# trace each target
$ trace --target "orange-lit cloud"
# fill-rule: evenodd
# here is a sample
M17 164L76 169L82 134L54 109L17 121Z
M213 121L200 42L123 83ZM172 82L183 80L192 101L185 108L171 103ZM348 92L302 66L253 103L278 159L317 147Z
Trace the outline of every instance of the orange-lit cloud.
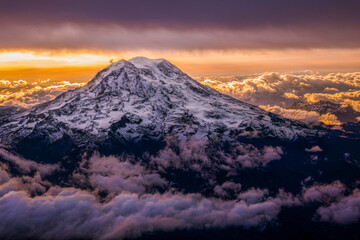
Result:
M202 83L241 100L261 107L266 110L280 115L284 117L301 121L311 125L321 122L327 125L339 125L348 121L353 121L357 122L360 111L360 73L356 72L352 73L332 73L326 74L310 72L293 74L287 73L282 74L278 73L267 73L258 75L218 77L216 76L200 77L196 78ZM322 100L333 102L339 104L339 106L327 113L320 107L300 109L302 105L313 104ZM345 110L344 116L340 116L341 110L336 108L345 108L350 106L350 109ZM332 114L337 111L337 115Z
M247 102L257 105L265 105L267 104L288 106L299 100L311 103L317 102L321 100L327 100L353 106L356 111L360 110L357 106L357 101L360 101L360 73L356 72L352 73L333 73L325 74L313 72L304 72L302 73L286 73L282 74L278 73L267 73L258 75L218 77L216 76L200 77L196 78L203 84L207 85L225 93Z
M260 107L265 110L282 116L283 117L290 119L298 120L310 125L315 125L319 123L320 121L320 114L314 111L308 111L296 109L287 109L276 105L272 106L268 105L261 105L258 107Z
M79 87L85 85L85 82L81 83L71 83L67 81L55 82L49 79L36 82L29 82L22 80L15 80L11 81L2 79L4 80L0 80L0 105L5 105L18 106L28 108L43 102L51 100L63 92L72 88Z
M330 113L323 114L319 114L318 112L313 111L309 111L297 109L287 109L276 105L272 106L268 105L262 105L258 106L265 110L279 115L286 118L300 121L305 123L309 125L316 125L320 122L325 124L328 125L341 125L341 123L335 115Z

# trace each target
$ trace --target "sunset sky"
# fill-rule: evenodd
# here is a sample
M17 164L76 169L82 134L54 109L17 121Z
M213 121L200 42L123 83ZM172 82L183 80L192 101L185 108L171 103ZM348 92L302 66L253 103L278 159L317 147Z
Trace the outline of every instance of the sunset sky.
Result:
M293 72L309 70L324 72L347 72L358 71L360 67L360 30L360 20L359 13L360 1L304 1L282 0L270 2L266 0L242 1L233 0L223 1L208 0L200 1L168 1L164 0L152 1L117 1L113 0L103 1L68 0L56 1L21 1L1 0L0 15L0 79L36 81L47 79L64 80L76 82L89 80L97 71L108 64L112 60L127 59L140 55L152 58L165 58L171 61L192 76L221 75L236 75L266 72Z

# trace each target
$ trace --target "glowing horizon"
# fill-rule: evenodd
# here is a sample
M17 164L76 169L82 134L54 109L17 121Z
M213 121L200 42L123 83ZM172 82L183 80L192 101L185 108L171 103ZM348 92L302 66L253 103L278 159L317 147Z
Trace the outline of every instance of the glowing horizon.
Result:
M85 50L80 51L58 50L27 50L23 49L19 50L14 49L10 50L4 50L0 52L0 79L25 79L29 81L35 81L40 78L45 79L52 77L60 80L62 74L66 74L67 81L83 81L90 78L99 70L108 65L112 61L117 61L123 59L129 59L136 56L145 56L151 58L164 58L169 60L191 76L236 75L256 74L266 72L300 72L304 71L329 72L352 72L360 70L360 49L330 49L274 50L242 51L238 50L230 51L211 50L201 51L153 51L147 50L127 51L117 52ZM71 80L68 76L71 72L75 75ZM34 76L33 73L38 69L39 74Z

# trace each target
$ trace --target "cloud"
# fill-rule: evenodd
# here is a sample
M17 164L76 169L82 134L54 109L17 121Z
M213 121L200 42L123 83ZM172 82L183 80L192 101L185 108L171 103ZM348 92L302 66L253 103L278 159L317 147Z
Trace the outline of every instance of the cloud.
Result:
M341 125L341 123L335 115L330 113L327 113L320 116L320 122L321 122L327 125Z
M358 223L360 219L360 192L358 188L355 188L349 195L347 187L339 181L335 181L330 184L319 184L317 183L312 186L307 188L303 188L302 198L304 202L309 204L314 202L321 203L321 206L317 209L316 213L319 218L317 219L321 221L331 222L339 224L347 224Z
M342 104L344 106L350 106L356 111L360 112L360 92L358 89L357 91L351 90L351 91L336 93L313 93L305 94L304 96L308 102L313 103L317 102L321 100L330 101ZM358 88L358 86L355 87Z
M60 167L59 166L58 164L42 164L22 158L22 157L12 153L8 151L0 146L0 157L4 160L13 164L20 172L28 174L32 172L33 171L37 171L43 177L49 175Z
M124 192L139 193L139 194L148 192L145 190L155 187L164 188L168 183L167 181L161 178L159 174L148 171L142 166L140 164L132 163L127 159L122 160L113 156L106 157L102 157L96 152L87 162L85 158L82 163L83 167L82 168L89 176L89 182L97 189L113 194Z
M173 142L168 142L167 146L155 156L151 157L151 162L156 165L164 171L168 168L185 169L190 169L190 170L202 173L203 177L207 178L211 171L202 171L205 169L210 169L221 168L230 172L234 172L238 169L245 168L265 167L269 162L280 159L283 152L282 148L279 146L265 146L262 148L258 148L250 144L236 144L232 147L230 152L218 152L218 154L210 156L207 153L206 149L211 147L211 142L207 138L183 140Z
M204 168L210 167L212 163L208 156L206 152L206 148L209 143L207 138L200 139L195 139L175 141L168 141L167 147L162 150L160 150L157 156L151 158L151 161L164 168L173 168L182 169L187 168L196 171L200 172ZM178 149L178 151L175 150Z
M265 146L263 149L259 149L251 145L241 145L237 147L237 149L241 154L235 159L234 158L235 162L236 162L240 163L242 167L247 168L252 168L260 166L264 166L268 164L270 162L274 160L278 160L281 159L281 155L283 154L282 148L278 146L276 147L269 146Z
M320 220L344 224L358 222L360 214L359 208L360 196L359 191L355 189L351 194L347 194L348 188L338 180L330 184L316 183L312 186L305 188L297 195L290 194L281 189L272 193L267 189L251 188L243 191L240 184L229 180L214 186L214 197L199 194L185 193L172 189L161 191L146 191L149 186L162 186L170 184L162 178L154 165L147 169L131 157L103 157L96 153L88 159L84 158L77 171L91 186L81 185L82 189L59 186L44 179L41 174L51 174L53 166L35 163L12 154L4 149L0 153L3 160L0 164L0 217L2 221L0 228L0 239L9 239L35 238L40 239L72 239L77 238L112 239L136 238L147 232L182 230L180 229L202 229L227 227L260 228L275 220L283 207L304 206L318 202L320 206L316 212ZM280 155L281 150L274 147L260 150L252 146L238 146L236 150L269 160ZM11 174L12 163L23 173L20 177ZM103 198L98 190L108 191L111 195ZM198 156L187 145L184 152ZM223 200L232 196L236 196L234 200ZM48 172L40 169L51 168Z
M296 95L292 93L285 93L282 95L286 98L289 98L298 99L300 98Z
M286 199L272 199L254 204L248 204L242 201L225 201L207 198L194 194L159 194L145 195L141 197L135 194L120 194L107 203L100 204L95 197L83 191L72 189L63 189L53 194L49 193L42 196L31 198L23 192L11 192L0 198L0 215L2 219L0 230L0 238L15 239L22 238L65 239L72 238L121 239L127 237L139 237L142 233L159 230L168 231L177 229L223 227L228 226L235 226L250 227L264 224L275 219L280 210L282 201Z
M343 197L346 189L346 186L339 181L336 181L330 184L315 184L311 187L303 189L303 198L305 202L330 202L339 199Z
M355 188L350 194L347 193L348 191L347 187L339 181L335 181L330 184L315 184L308 188L304 188L302 196L305 203L310 203L315 202L322 203L322 206L319 207L316 212L318 216L320 221L333 222L339 224L348 224L355 223L359 222L360 218L360 193L359 189Z
M324 150L322 149L317 145L315 146L314 146L310 148L306 148L305 151L310 152L321 152Z
M161 1L155 2L139 1L135 4L130 1L109 1L105 4L97 0L87 4L85 9L82 2L76 3L69 1L40 1L37 5L32 5L25 1L5 1L6 10L0 10L0 21L2 30L0 34L0 47L7 48L78 48L103 49L128 48L166 48L179 49L214 48L218 49L241 48L322 48L331 47L342 48L359 47L360 34L352 29L359 29L360 21L356 10L360 7L357 1L351 1L346 4L338 1L320 1L313 3L301 2L301 4L293 4L284 0L269 5L267 1L261 0L256 3L240 2L232 0L220 5L214 0L207 1L205 5L202 1L187 1L175 2Z
M227 197L229 196L229 192L231 192L235 194L239 192L241 189L241 184L236 183L228 181L227 181L220 185L215 186L214 191L215 195L222 197Z
M309 111L298 109L291 109L283 108L279 106L275 105L274 106L266 105L260 105L259 107L265 110L279 115L286 118L291 119L297 120L305 123L311 126L316 125L320 122L321 122L327 125L341 125L341 123L335 115L330 113L322 114L322 115L317 112L313 111Z
M6 1L7 10L0 11L2 20L13 20L17 22L42 23L44 19L51 23L56 22L99 23L121 23L135 27L141 25L150 26L152 25L164 27L185 27L190 28L195 27L210 27L219 26L231 28L232 27L261 27L265 24L268 26L296 26L305 25L309 27L318 25L315 23L320 22L326 25L334 25L340 28L339 23L347 23L353 25L359 24L356 8L360 5L355 1L351 1L346 5L340 5L343 9L340 12L339 6L340 1L320 1L312 4L304 2L295 5L285 0L278 1L270 6L266 0L259 0L256 4L246 3L242 3L232 0L223 5L219 5L217 1L213 0L209 0L205 6L202 1L194 1L172 2L162 1L151 3L144 0L140 0L135 4L131 1L123 1L120 3L114 0L109 0L106 5L102 2L97 0L89 3L85 9L82 2L75 3L69 0L48 2L40 0L37 5L30 4L25 0L14 2ZM339 19L332 19L328 16L337 16ZM306 14L307 18L302 17Z
M66 91L76 87L84 86L86 83L71 83L67 81L60 81L54 82L49 79L37 82L29 82L22 80L15 80L11 81L7 80L0 80L0 106L5 105L18 106L27 108L45 102L49 101L53 99L57 96Z
M320 217L320 220L323 221L332 222L340 224L345 224L358 223L360 219L360 193L359 189L355 189L351 194L347 196L340 199L340 201L332 203L328 206L324 206L320 207L317 211Z
M24 159L14 154L13 154L2 148L0 148L0 196L3 196L10 192L15 191L24 191L30 195L36 195L45 193L52 185L50 182L43 180L46 176L50 175L55 171L59 169L59 165L41 164L28 160ZM10 173L10 171L12 168L16 169L20 174L15 176Z
M34 162L29 163L24 159L19 159L7 152L2 152L2 156L9 162L0 164L0 217L2 221L0 228L0 239L18 239L29 238L52 239L87 238L96 239L118 239L138 237L147 232L160 231L169 231L177 229L201 229L232 226L243 227L247 228L261 226L275 219L282 206L288 206L291 197L281 193L277 196L265 198L261 201L251 204L241 200L230 200L226 201L215 198L208 198L199 194L184 194L174 190L163 193L146 193L142 187L152 185L153 183L163 185L164 181L156 174L151 174L139 164L130 163L131 159L123 161L114 157L101 157L97 154L93 155L89 160L81 162L82 176L98 188L113 192L112 196L104 199L99 196L97 190L87 189L85 184L82 190L70 187L60 187L42 178L39 170L34 174L28 172L28 166L33 166L38 168L46 167ZM237 193L242 186L231 182L226 182L219 187L226 191L231 190ZM22 176L13 176L10 172L10 163L15 164L19 163L20 169L24 171ZM98 176L105 178L99 180Z
M309 111L297 109L287 109L276 105L272 106L268 105L260 105L259 107L265 110L279 115L283 117L300 121L305 123L309 125L314 125L318 124L319 121L320 123L320 114L314 111Z
M313 103L323 100L328 100L340 103L346 105L356 106L356 101L360 99L360 73L356 72L352 73L333 73L325 74L309 72L295 74L289 73L265 73L260 75L240 76L231 76L226 77L216 76L198 77L197 80L203 84L214 88L224 93L228 94L246 102L256 105L279 105L283 107L290 107L294 102L301 101ZM330 93L329 89L338 91L334 93Z
M336 35L339 37L331 37L332 32L322 32L322 35L315 31L303 29L299 29L296 31L290 31L285 28L272 28L264 27L255 29L245 28L240 29L211 27L207 28L182 28L140 27L136 28L117 24L88 24L68 23L48 24L39 24L31 26L26 25L12 24L5 26L1 24L3 30L0 34L1 39L0 43L0 47L6 49L17 49L21 48L34 49L58 49L85 50L83 49L106 51L129 51L145 49L148 50L177 50L181 51L202 50L226 50L241 49L245 50L272 49L306 49L310 47L319 48L359 48L358 42L345 37L345 35L359 41L360 35L353 31L348 31L342 30L344 35ZM323 35L327 35L330 37L325 39ZM26 36L26 38L21 38L21 36Z
M90 175L83 174L92 181L93 174L109 174L109 183L118 186L115 180L124 183L124 176L128 181L125 185L135 187L135 191L115 191L111 198L101 200L95 191L85 188L81 190L77 188L56 186L42 179L40 175L15 177L10 174L7 166L0 164L0 215L2 222L0 229L0 239L21 239L25 238L58 239L88 238L95 239L118 239L139 237L144 233L156 231L171 231L177 229L201 229L232 226L248 228L262 226L275 219L283 206L291 206L300 204L295 197L281 191L274 197L259 198L255 201L249 201L250 197L245 197L248 201L238 200L223 200L216 198L208 198L199 194L186 194L174 191L162 193L145 193L137 190L137 183L142 182L134 176L143 174L144 169L137 164L129 166L130 162L121 162L113 157L101 157L94 155L89 162L82 161L82 168L94 164L85 169ZM226 182L219 187L226 191L230 190L236 193L240 191L241 185L230 182ZM136 185L131 185L130 181L134 181ZM249 195L249 190L245 195ZM95 180L95 184L99 183Z
M248 190L239 194L238 194L237 198L245 201L251 204L260 202L264 200L265 196L269 194L269 191L266 189L258 189L252 188Z

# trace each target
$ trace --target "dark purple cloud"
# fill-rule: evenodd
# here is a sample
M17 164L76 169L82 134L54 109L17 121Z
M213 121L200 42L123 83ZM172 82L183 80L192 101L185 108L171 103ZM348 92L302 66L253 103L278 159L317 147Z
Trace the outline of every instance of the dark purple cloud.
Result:
M154 49L219 49L240 48L245 49L252 48L323 48L344 47L349 48L360 47L360 34L357 30L360 26L360 17L358 13L360 2L356 1L321 0L317 1L284 0L270 1L265 0L247 1L230 0L226 1L207 0L189 1L167 1L163 0L151 1L129 1L101 0L87 1L82 0L74 1L65 0L61 1L19 1L1 0L0 5L0 48L68 48L75 49L82 48L118 50L139 48Z
M150 1L144 0L133 1L129 0L96 0L90 1L82 0L72 1L68 0L58 1L48 1L44 0L32 1L21 1L2 0L0 15L2 20L17 21L23 20L40 23L49 22L73 22L100 23L133 24L141 27L148 24L166 27L182 26L187 27L223 27L246 28L270 26L276 27L283 26L311 26L315 24L345 26L344 24L360 24L360 18L358 12L360 5L359 1L320 0L316 1L286 0L277 0L273 1L263 0L246 1L232 0L221 1L215 0L190 0L180 1L154 0Z

